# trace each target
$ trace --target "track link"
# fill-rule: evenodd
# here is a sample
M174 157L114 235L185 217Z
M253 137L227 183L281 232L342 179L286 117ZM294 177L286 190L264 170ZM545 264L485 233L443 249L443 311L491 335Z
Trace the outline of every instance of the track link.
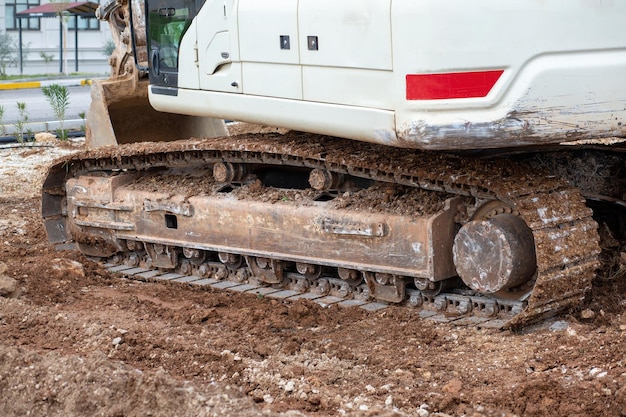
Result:
M211 277L203 277L195 275L186 275L174 272L130 266L117 257L104 262L104 266L110 272L129 279L151 282L169 282L188 285L194 287L228 291L291 302L299 300L309 300L323 307L358 308L371 312L382 310L390 307L415 309L417 316L425 320L441 323L497 329L503 328L508 321L498 317L492 312L496 307L494 301L486 298L459 294L443 294L435 296L427 296L416 290L409 290L406 302L399 306L383 302L377 302L365 297L344 292L336 288L325 294L315 290L303 291L288 285L284 286L268 286L249 281L241 282L236 279L227 279L221 280ZM462 315L454 312L465 303L474 303L482 307L483 315ZM507 304L507 310L514 311L522 308L523 302L511 302ZM96 258L90 259L101 263L103 260ZM452 312L451 308L457 309Z
M440 294L408 288L403 304L419 309L419 316L434 320L486 327L520 327L543 319L579 303L591 286L600 253L597 226L578 191L559 179L542 173L534 173L528 166L507 160L477 160L448 155L401 150L309 134L291 134L285 136L276 134L252 135L218 139L195 139L165 143L140 143L89 151L59 160L51 169L43 187L43 215L50 240L61 247L72 244L72 238L67 232L67 213L65 207L65 180L93 172L138 171L160 167L172 168L219 162L268 165L320 169L385 183L392 183L455 195L479 201L500 201L526 222L533 234L537 260L537 277L528 285L514 292L484 296L464 288L444 289ZM167 277L184 282L249 291L269 291L276 296L291 294L287 298L311 298L322 304L330 300L341 305L361 305L365 308L382 308L384 303L372 302L368 286L360 282L352 283L336 278L336 273L314 279L289 271L279 284L269 285L258 282L247 265L232 267L218 263L205 263L202 268L184 262L176 266L176 277L143 264L140 271L137 253L130 251L108 260L111 270L139 279ZM459 213L459 222L466 221L470 214Z

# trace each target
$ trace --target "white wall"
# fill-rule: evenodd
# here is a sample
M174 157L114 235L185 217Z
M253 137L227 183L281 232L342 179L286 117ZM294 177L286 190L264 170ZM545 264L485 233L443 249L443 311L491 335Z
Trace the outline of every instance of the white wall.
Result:
M5 0L0 0L0 29L3 33L4 32L5 26Z
M59 18L54 17L50 18L41 18L39 31L22 30L22 43L28 47L28 55L24 57L23 68L23 74L58 74L60 69L59 61L60 49L60 39ZM111 38L108 22L100 22L100 30L78 30L78 72L86 73L108 74L110 69L108 62L108 57L104 55L104 46L107 40ZM67 30L66 46L67 68L63 69L70 73L75 72L75 64L74 57L75 35L73 30ZM0 30L5 32L5 0L0 0ZM8 75L20 74L19 64L7 67L6 71ZM41 56L42 52L53 57L52 61L47 64ZM6 31L18 40L19 30ZM50 1L42 0L41 5Z

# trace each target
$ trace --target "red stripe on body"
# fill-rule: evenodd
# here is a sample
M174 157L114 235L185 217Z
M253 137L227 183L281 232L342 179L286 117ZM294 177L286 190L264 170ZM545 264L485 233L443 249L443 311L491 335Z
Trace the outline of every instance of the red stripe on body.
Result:
M425 74L406 74L406 100L426 100L449 99L486 97L505 70L493 70L489 71L465 72L447 73Z

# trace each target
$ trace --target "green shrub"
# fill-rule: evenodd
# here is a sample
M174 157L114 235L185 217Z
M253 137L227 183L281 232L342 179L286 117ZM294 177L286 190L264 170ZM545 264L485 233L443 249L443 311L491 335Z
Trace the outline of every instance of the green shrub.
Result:
M68 131L64 127L65 117L66 111L69 105L69 91L66 86L63 86L56 84L42 87L42 91L49 103L59 122L60 127L57 131L58 139L64 140L68 140Z

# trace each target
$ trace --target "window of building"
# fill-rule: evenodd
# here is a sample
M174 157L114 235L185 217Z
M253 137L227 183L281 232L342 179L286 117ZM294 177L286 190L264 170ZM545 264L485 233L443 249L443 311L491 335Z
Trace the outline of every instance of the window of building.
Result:
M24 30L40 30L40 18L27 18L19 19L16 17L16 13L40 5L40 0L7 0L5 4L5 18L6 30L19 30L19 20L21 20L22 28Z
M100 20L96 18L84 18L79 16L77 20L78 24L78 30L100 30ZM69 30L75 30L75 16L70 16L67 22L67 26ZM100 4L100 0L90 0L95 3Z
M78 16L78 30L100 30L100 21L95 18L85 18ZM70 16L67 22L67 26L69 30L74 30L75 26L75 16Z

